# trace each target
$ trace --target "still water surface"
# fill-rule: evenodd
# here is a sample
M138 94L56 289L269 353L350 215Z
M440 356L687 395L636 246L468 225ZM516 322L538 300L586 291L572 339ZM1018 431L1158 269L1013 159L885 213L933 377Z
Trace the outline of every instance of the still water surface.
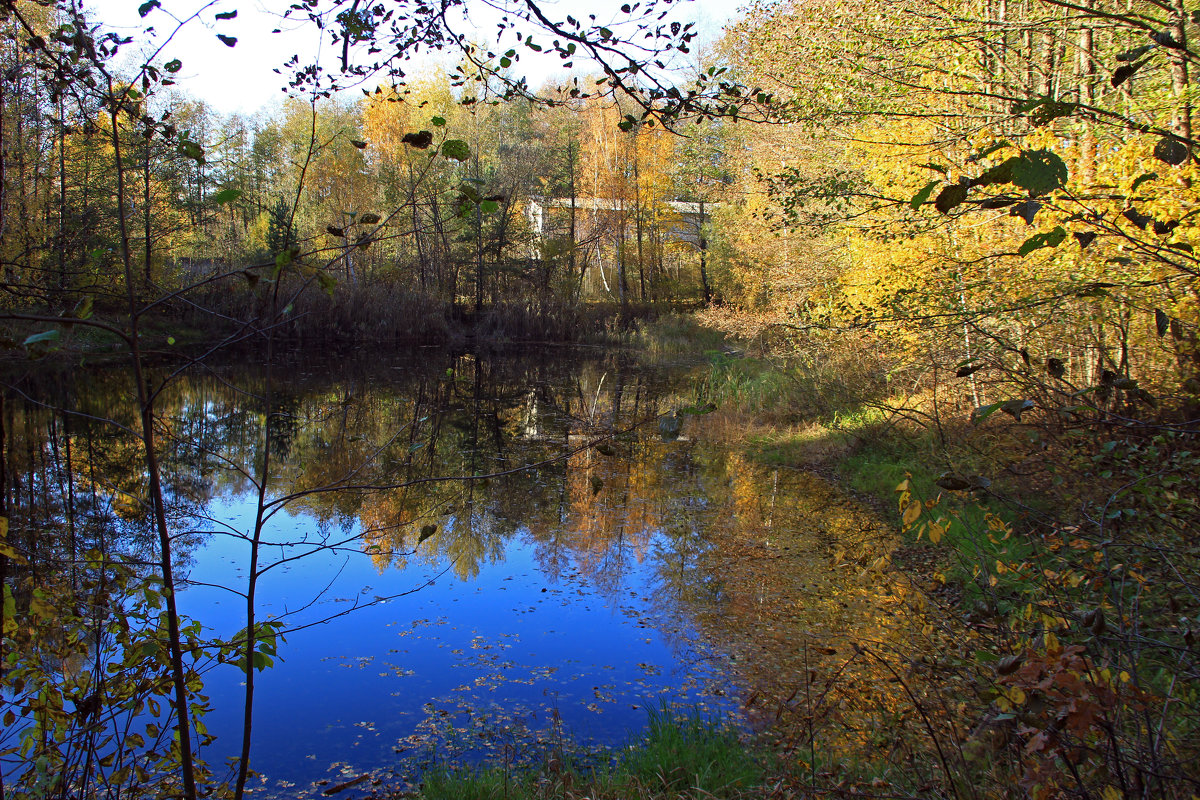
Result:
M257 674L252 763L272 790L299 795L365 773L402 781L430 759L515 758L537 742L564 736L582 744L617 745L646 725L648 709L679 704L757 726L772 713L764 698L793 694L821 655L807 646L845 635L889 638L891 595L852 577L890 542L871 516L812 475L784 469L765 470L704 439L702 419L685 415L681 438L664 438L659 418L689 404L692 367L642 367L612 356L534 354L490 358L426 351L412 357L315 363L301 358L271 370L235 366L174 378L162 392L162 445L180 562L188 584L180 608L214 639L230 639L245 628L245 602L260 484L271 515L261 534L257 614L287 626L273 666ZM105 520L132 551L148 541L132 503L141 477L124 441L101 423L43 416L28 409L24 435L48 426L91 460L68 481L80 497L72 512ZM210 765L239 751L244 675L232 664L216 664L206 673ZM119 375L95 376L46 389L61 405L97 417L130 415L127 387Z

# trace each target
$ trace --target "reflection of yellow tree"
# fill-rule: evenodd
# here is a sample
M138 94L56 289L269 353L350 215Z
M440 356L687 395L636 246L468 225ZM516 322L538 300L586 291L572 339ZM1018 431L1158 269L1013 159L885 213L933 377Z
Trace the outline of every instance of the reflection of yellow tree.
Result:
M913 673L911 660L935 653L940 645L918 615L909 612L915 598L905 580L888 571L889 555L895 544L891 531L870 513L810 473L755 468L736 457L717 458L706 479L709 497L716 508L707 529L713 546L705 549L698 574L720 576L720 604L711 603L713 593L680 586L670 580L681 572L662 573L674 595L686 602L715 647L730 657L744 686L746 707L764 724L776 724L781 741L794 742L813 737L816 750L832 761L872 754L880 730L899 735L893 741L911 744L925 734L914 699L934 707L941 703L932 683ZM942 707L938 727L953 726L958 715Z

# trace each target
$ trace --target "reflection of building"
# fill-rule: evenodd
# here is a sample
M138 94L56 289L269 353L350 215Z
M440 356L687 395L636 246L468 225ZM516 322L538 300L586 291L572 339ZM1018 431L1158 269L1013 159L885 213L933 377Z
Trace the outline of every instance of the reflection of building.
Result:
M632 200L596 197L558 198L534 196L527 201L526 214L534 240L532 258L542 258L547 250L569 248L573 238L581 279L597 295L615 294L613 269L622 259L629 274L629 280L653 279L673 271L677 281L683 260L707 247L702 231L715 204L672 200L663 200L640 206ZM574 215L574 233L572 237L572 210Z

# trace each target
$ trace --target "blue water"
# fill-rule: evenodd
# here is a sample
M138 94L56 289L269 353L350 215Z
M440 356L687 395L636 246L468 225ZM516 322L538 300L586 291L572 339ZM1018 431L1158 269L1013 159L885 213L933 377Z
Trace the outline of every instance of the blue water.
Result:
M298 790L311 781L363 774L412 774L433 756L468 760L525 751L540 738L565 736L575 743L619 744L645 726L647 710L667 702L711 709L728 708L709 691L722 685L718 669L694 632L674 619L663 619L654 595L663 589L655 574L655 557L664 547L655 531L640 531L639 546L605 556L620 559L621 569L606 571L602 590L573 555L551 576L539 569L536 540L521 529L471 578L457 577L449 560L381 569L357 548L311 552L322 537L312 516L283 514L276 516L264 539L308 540L308 545L263 548L263 563L304 552L304 557L266 572L258 586L258 619L281 618L293 630L279 646L280 660L257 675L252 762L271 787L286 779ZM205 723L218 740L204 756L214 765L235 754L241 738L243 675L239 667L222 663L205 677L213 707ZM189 581L245 589L249 543L227 535L213 535L193 556ZM244 628L244 599L212 586L192 586L181 597L182 611L227 640ZM209 515L245 532L253 525L254 498L247 496L214 504ZM327 541L353 538L357 530L326 530Z

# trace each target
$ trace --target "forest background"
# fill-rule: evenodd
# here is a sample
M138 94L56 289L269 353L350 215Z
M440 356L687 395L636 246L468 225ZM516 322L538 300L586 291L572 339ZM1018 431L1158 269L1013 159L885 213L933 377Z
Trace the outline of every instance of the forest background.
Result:
M656 51L614 56L622 31L575 21L544 45L522 38L508 51L404 27L407 41L457 49L459 61L398 80L394 65L358 67L350 52L373 47L387 27L354 4L330 10L341 69L285 68L298 97L256 118L217 115L197 101L161 93L183 65L166 50L120 72L111 61L134 44L94 29L71 4L7 3L0 102L0 255L11 348L34 357L64 346L169 349L184 339L235 344L267 329L300 343L568 339L588 330L626 336L634 318L694 305L701 321L737 336L764 360L718 360L696 399L759 414L762 457L805 463L834 453L869 490L899 493L898 523L951 553L932 571L943 622L966 619L972 634L942 668L967 682L913 701L933 750L901 783L916 795L931 780L946 794L1025 792L1036 797L1188 797L1195 794L1197 572L1197 290L1193 48L1200 12L1182 0L1095 2L989 0L950 7L922 0L865 3L794 0L748 6L684 79L653 66L660 51L689 52L689 27L627 10L632 32L653 32ZM532 88L513 72L521 48L533 45L571 62L580 50L608 59L593 77ZM390 83L336 92L381 71ZM966 694L979 713L968 713L949 698ZM531 201L548 209L540 229ZM967 746L987 734L986 753Z

